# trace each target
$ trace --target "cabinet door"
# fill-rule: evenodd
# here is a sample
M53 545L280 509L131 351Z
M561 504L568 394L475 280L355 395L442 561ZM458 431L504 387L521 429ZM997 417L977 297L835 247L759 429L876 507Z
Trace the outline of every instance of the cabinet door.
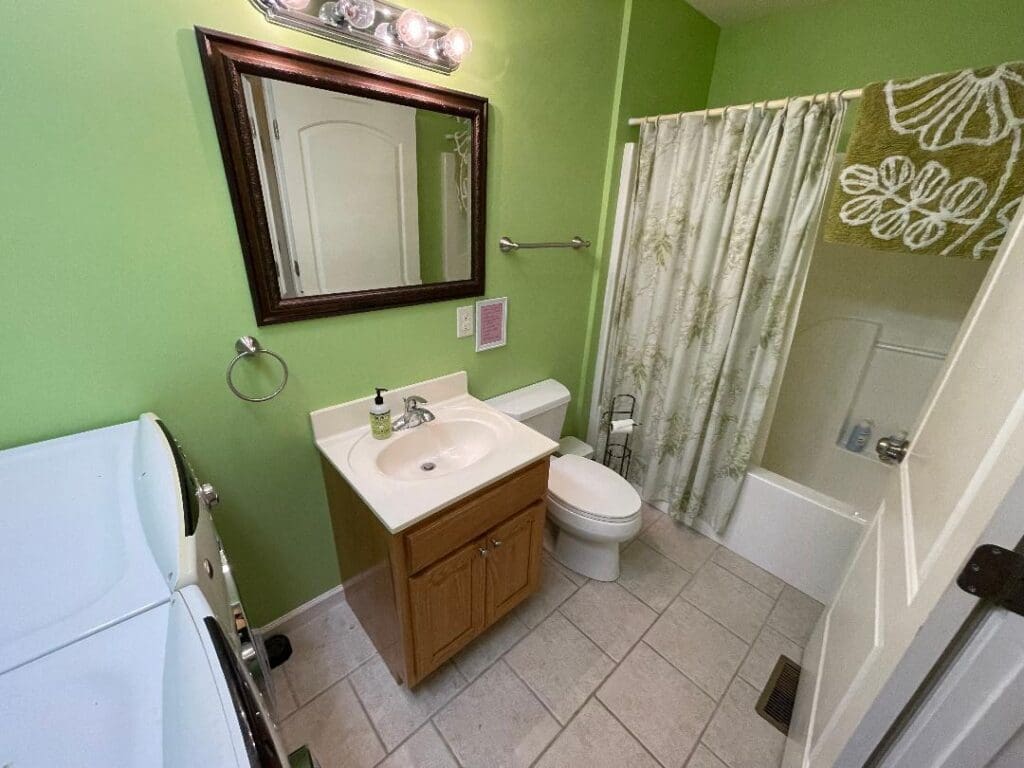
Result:
M539 583L540 554L545 510L544 502L538 502L489 532L486 545L489 551L487 559L486 621L489 625L505 614L536 589Z
M417 677L420 679L441 664L476 636L485 626L484 606L486 573L485 564L488 554L484 540L476 540L409 580L409 587L414 653Z

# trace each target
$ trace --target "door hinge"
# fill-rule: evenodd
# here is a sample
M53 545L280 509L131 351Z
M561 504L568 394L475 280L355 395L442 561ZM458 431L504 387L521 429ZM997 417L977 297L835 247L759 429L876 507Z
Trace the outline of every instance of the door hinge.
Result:
M273 127L275 139L280 140L280 134L279 129L278 122L275 118L273 121Z
M976 549L962 572L957 579L958 586L970 594L983 599L987 599L1004 608L1019 615L1024 615L1024 554L1003 548L996 545L986 544Z
M293 260L293 266L295 274L297 277L301 277L301 273L299 263L295 260Z

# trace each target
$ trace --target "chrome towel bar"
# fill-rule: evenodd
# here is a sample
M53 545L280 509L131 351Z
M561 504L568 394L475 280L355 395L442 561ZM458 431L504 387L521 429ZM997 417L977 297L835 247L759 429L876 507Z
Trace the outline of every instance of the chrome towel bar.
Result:
M591 247L591 242L577 235L567 242L552 242L520 243L513 240L507 236L500 237L499 244L500 250L506 253L524 249L570 248L577 250Z

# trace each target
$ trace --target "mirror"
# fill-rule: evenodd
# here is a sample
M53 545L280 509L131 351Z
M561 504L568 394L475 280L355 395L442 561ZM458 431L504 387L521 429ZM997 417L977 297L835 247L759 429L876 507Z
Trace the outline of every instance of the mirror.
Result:
M483 262L486 117L486 99L398 79L297 52L197 29L258 323L265 324L484 294Z

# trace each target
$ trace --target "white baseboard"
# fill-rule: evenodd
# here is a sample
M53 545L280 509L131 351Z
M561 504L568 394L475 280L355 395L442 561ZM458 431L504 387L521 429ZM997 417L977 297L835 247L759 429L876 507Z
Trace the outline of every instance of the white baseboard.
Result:
M287 629L304 623L327 611L344 600L343 585L339 585L319 595L259 628L259 633L265 637L274 634L287 634Z

